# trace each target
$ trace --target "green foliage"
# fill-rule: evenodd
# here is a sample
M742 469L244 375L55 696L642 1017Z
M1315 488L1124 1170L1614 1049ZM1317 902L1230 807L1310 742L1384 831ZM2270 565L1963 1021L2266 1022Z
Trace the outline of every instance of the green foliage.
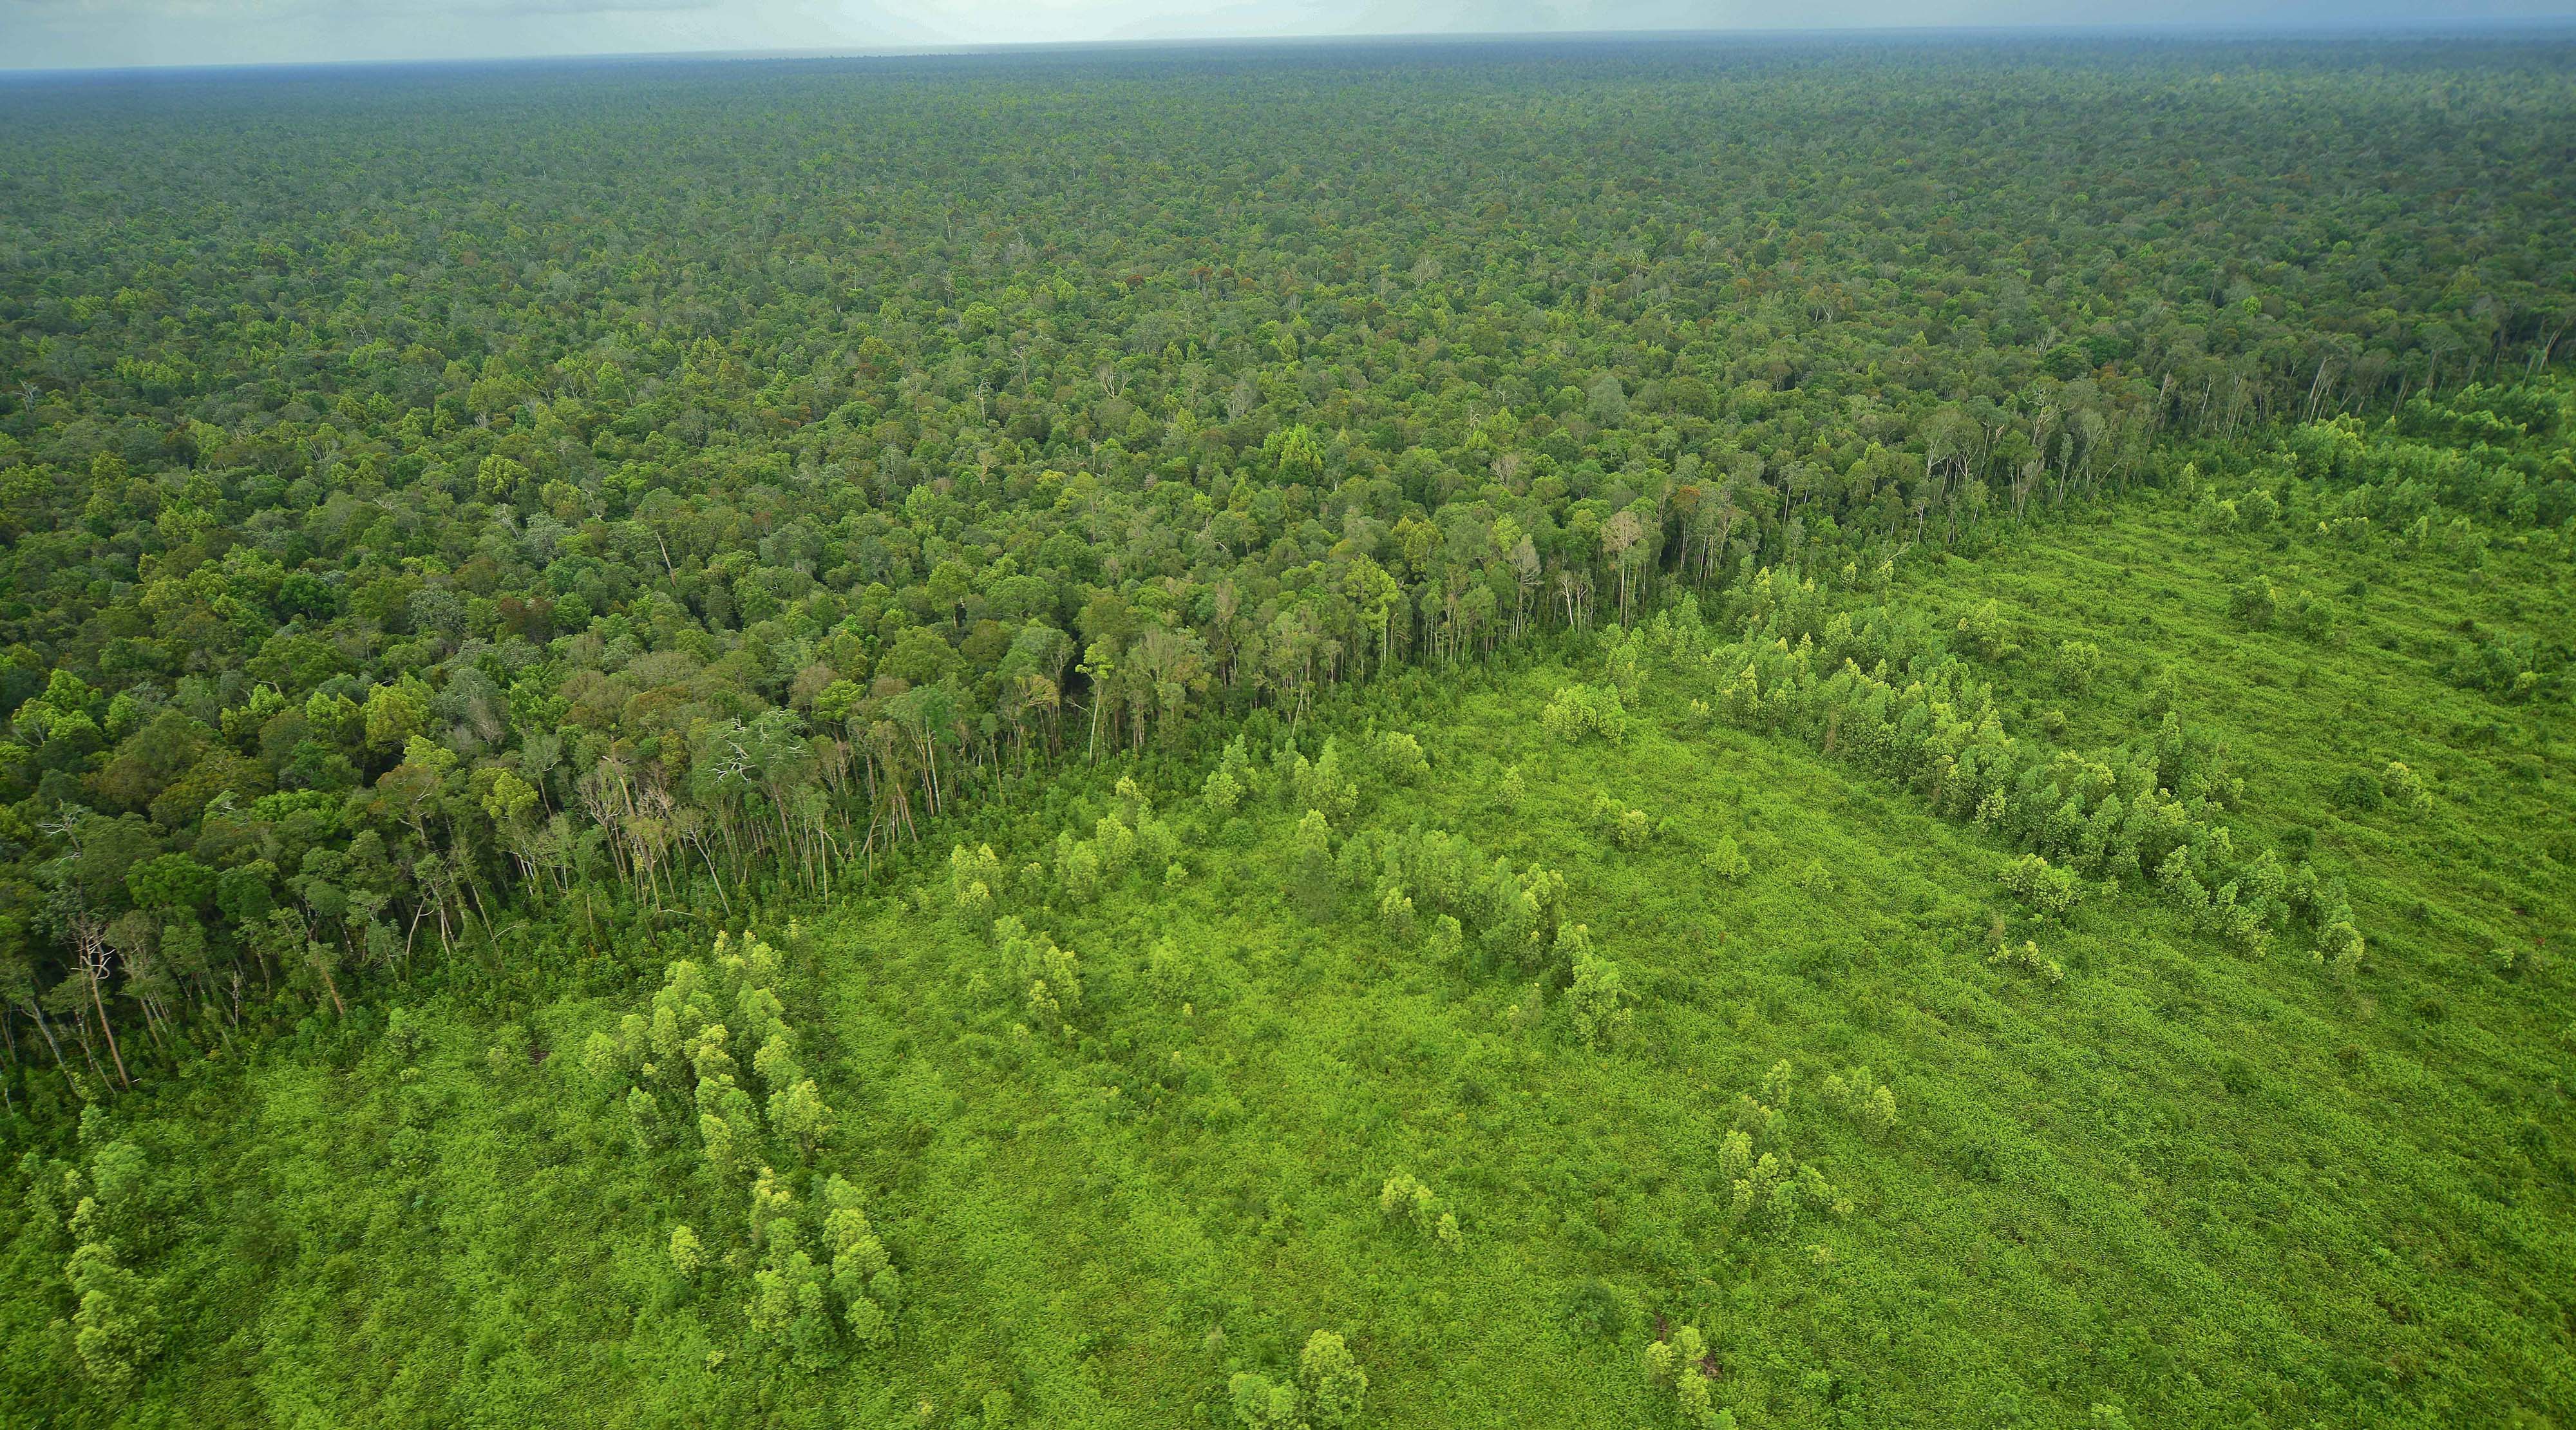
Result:
M1307 1422L1319 1430L1336 1430L1357 1422L1365 1405L1368 1378L1340 1334L1320 1329L1312 1333L1299 1354L1298 1374Z
M2412 808L2430 808L2433 803L2430 793L2411 769L2403 761L2391 761L2379 775L2379 784L2386 795L2400 805Z
M1763 1100L1740 1094L1734 1124L1721 1141L1718 1172L1728 1186L1729 1208L1739 1225L1760 1234L1786 1238L1809 1216L1850 1216L1853 1204L1838 1193L1815 1166L1794 1156L1786 1145L1788 1117L1776 1104L1785 1102L1794 1086L1791 1065L1784 1060L1772 1068L1763 1082Z
M1416 922L1413 902L1400 886L1388 885L1378 901L1377 910L1381 926L1389 938L1400 945L1410 944L1414 937Z
M1626 732L1626 714L1618 689L1577 684L1562 688L1541 712L1540 725L1554 738L1568 744L1578 744L1595 735L1614 745L1620 742Z
M1409 785L1427 777L1429 773L1427 758L1420 744L1412 733L1400 731L1389 731L1379 737L1376 754L1379 777L1396 786Z
M2062 918L2077 904L2084 889L2074 869L2051 866L2044 857L2034 853L2021 855L2002 875L2004 885L2036 912L2047 918Z
M2103 657L2099 646L2089 641L2069 640L2059 643L2056 662L2056 675L2060 686L2071 694L2080 695L2089 690L2102 673Z
M771 1238L761 1268L752 1275L750 1296L745 1309L755 1340L789 1359L800 1371L820 1370L831 1363L832 1333L822 1275L809 1254L783 1232Z
M0 355L0 1110L18 1159L0 1183L0 1401L27 1424L885 1424L1350 1423L2550 1423L2571 1400L2565 1021L2571 401L2566 383L2568 46L2500 40L1581 45L1392 55L1015 57L242 85L202 79L11 89ZM1350 1148L1391 1148L1477 1210L1471 1255L1392 1242ZM1458 1246L1456 1215L1409 1185L1404 1235ZM1652 1318L1651 1379L1610 1348Z
M767 1108L769 1124L779 1135L793 1139L802 1155L810 1158L817 1142L833 1128L834 1120L812 1078L802 1078L771 1093Z
M1145 970L1148 983L1159 997L1167 1002L1178 1003L1187 1000L1193 989L1197 974L1195 963L1173 939L1167 936L1157 940L1149 954Z
M1577 1035L1594 1047L1614 1046L1626 1037L1632 1026L1631 998L1616 963L1594 952L1585 926L1568 925L1559 940L1560 949L1566 949L1573 980L1566 994L1566 1003Z
M160 1346L159 1314L150 1287L132 1271L119 1264L115 1243L108 1241L83 1242L73 1252L64 1272L76 1308L73 1315L73 1341L83 1372L105 1394L117 1398L131 1391L145 1365Z
M1083 1001L1081 970L1076 956L1043 931L1029 931L1017 918L1007 916L994 923L991 936L995 947L995 971L999 988L1016 991L1021 1009L1032 1026L1053 1030L1064 1028L1068 1019L1080 1011Z
M1308 919L1328 917L1334 900L1334 877L1329 824L1321 811L1309 809L1297 825L1288 870L1291 891Z
M2017 948L1999 946L1989 957L1990 963L2020 971L2051 985L2061 982L2064 976L2063 970L2057 962L2042 955L2034 940L2026 940Z
M1670 809L1671 835L1625 854L1558 820L1493 824L1490 789L1445 780L1387 793L1324 842L1332 888L1348 845L1411 902L1426 950L1456 920L1457 956L1384 959L1358 899L1309 926L1279 887L1306 816L1264 801L1184 890L1104 887L1094 905L1009 915L984 932L875 899L817 916L807 933L674 950L652 993L510 1010L531 1046L575 1050L492 1077L495 1017L429 1001L345 1066L277 1055L215 1127L258 1126L305 1102L318 1110L222 1155L260 1177L318 1155L349 1171L290 1205L354 1249L285 1252L307 1280L335 1253L378 1275L420 1254L400 1208L434 1186L529 1275L530 1316L579 1330L588 1380L551 1381L562 1404L628 1404L596 1356L686 1367L726 1393L802 1396L857 1416L849 1390L968 1408L1007 1384L1016 1423L1075 1421L1095 1402L1156 1412L1252 1374L1276 1423L1309 1421L1291 1352L1328 1316L1367 1360L1367 1424L1457 1417L1434 1384L1467 1371L1525 1409L1566 1385L1637 1424L1697 1416L1687 1380L1644 1380L1593 1326L1723 1318L1707 1412L1824 1403L1781 1316L1865 1274L1943 1300L1944 1316L1895 1322L1954 1364L2012 1383L2020 1340L2055 1333L2068 1261L2144 1335L2217 1316L2196 1392L2134 1364L2107 1368L2082 1394L2211 1408L2277 1371L2281 1346L2377 1346L2380 1330L2284 1333L2205 1290L2265 1251L2158 1240L2085 1123L2030 1119L2034 1067L2109 1117L2149 1117L2193 1078L2241 1089L2199 1107L2229 1137L2414 1148L2408 1118L2473 1119L2437 1091L2423 1111L2261 1096L2274 1077L2353 1077L2419 1056L2353 1022L2343 986L2374 992L2389 958L2320 980L2305 959L2247 959L2165 884L2091 882L2043 940L2082 974L2043 999L1982 940L2006 839L1806 741L1686 721L1686 694L1654 655L1628 742L1574 774L1529 779L1532 807L1581 811L1600 793ZM1224 1311L1229 1347L1210 1363L1198 1327L1171 1328L1160 1267L1248 1280L1282 1256L1285 1199L1194 1232L1124 1168L1202 1159L1167 1176L1199 1198L1237 1170L1271 1188L1302 1174L1319 1123L1382 1139L1442 1172L1427 1209L1404 1174L1296 1201L1297 1234L1346 1248L1397 1232L1378 1256L1339 1251L1281 1280L1294 1312ZM2358 923L2366 889L2327 841L2226 854L2211 835L2176 870L2277 904L2285 935ZM1570 674L1543 667L1462 692L1446 739L1547 770L1534 714ZM2415 1150L2376 1180L2313 1192L2329 1235L2374 1235L2468 1172ZM1081 1370L954 1346L1027 1344L1033 1327L1076 1326L1170 1349L1102 1403ZM1432 1353L1403 1349L1430 1293L1558 1306L1588 1281L1606 1283L1609 1322L1543 1312L1505 1336L1466 1329ZM2461 1313L2423 1296L2421 1268L2363 1266L2360 1283L2418 1306L2440 1336L2465 1313L2520 1334L2510 1283L2464 1266L2433 1273ZM162 1351L137 1393L159 1397L170 1365L222 1376L195 1319L205 1300L268 1285L266 1271L162 1285ZM386 1274L389 1345L462 1356L480 1305ZM1829 921L1791 879L1731 885L1713 920L1705 850L1751 839L1785 870L1821 861L1855 892ZM1019 971L1052 945L1087 949L1070 1036L998 1037L1031 1017ZM1906 1419L1966 1413L1947 1385L1898 1354L1833 1372ZM2545 960L2498 979L2486 937L2446 988L2441 1037L2494 1015L2494 990L2551 989ZM748 1096L729 1182L707 1175L695 1088L725 1078ZM1061 818L1085 836L1156 803L1143 773L1122 797L1113 772L1067 790ZM1578 1020L1607 963L1630 993L1624 1056L1588 1050ZM343 1385L345 1348L263 1316L258 1333L305 1376ZM840 1119L806 1159L770 1102L807 1078ZM142 1213L154 1157L86 1157L73 1207L99 1180ZM1595 1259L1616 1255L1658 1268L1743 1267L1717 1303ZM1074 1275L1045 1248L1080 1241L1118 1267L1069 1312L1046 1305ZM2156 714L2141 761L2206 782L2186 707L2169 741ZM2034 1167L2135 1245L2029 1211ZM1019 869L1053 830L942 838ZM2230 728L2251 804L2278 783L2263 736ZM2169 1167L2175 1197L2236 1206L2216 1165ZM2299 1308L2332 1303L2324 1286L2279 1276L2266 1293ZM411 1128L392 1116L415 1087L455 1102ZM1475 1241L1443 1239L1450 1197L1475 1197ZM2265 1039L2231 1041L2237 1009L2271 1008ZM2462 1396L2498 1393L2482 1372L2427 1372ZM920 855L887 886L947 891ZM2323 1405L2333 1379L2319 1371L2277 1393ZM214 1134L153 1115L152 1146ZM2034 765L2069 790L2093 775L2052 755ZM1667 1194L1682 1214L1669 1223L1621 1213ZM884 1194L837 1216L863 1172ZM2377 727L2354 739L2430 763ZM2113 1039L2123 1064L2095 1073L2084 1059ZM2003 1224L2052 1254L2012 1256ZM165 1250L124 1257L150 1284ZM1564 1037L1534 1036L1561 994ZM1712 1112L1708 1087L1754 1089ZM70 1240L46 1253L57 1290ZM1946 1032L1891 1012L1936 1011ZM942 1271L908 1295L914 1265Z
M1328 821L1348 821L1359 803L1358 781L1346 772L1338 738L1328 736L1318 758L1310 762L1302 753L1292 753L1287 762L1282 787L1287 793L1292 808L1300 808L1321 813Z
M1281 1383L1258 1373L1238 1372L1229 1379L1228 1399L1234 1422L1248 1430L1300 1430L1303 1424L1298 1389L1295 1385Z
M1387 1218L1406 1221L1420 1232L1432 1237L1445 1248L1455 1252L1464 1244L1458 1217L1436 1195L1430 1187L1408 1173L1398 1173L1385 1181L1379 1196L1379 1208Z
M2278 597L2267 577L2258 576L2231 589L2227 609L2230 616L2250 628L2258 630L2268 628L2273 622L2278 610Z
M1731 1410L1713 1403L1711 1385L1719 1373L1706 1340L1696 1326L1684 1324L1649 1344L1644 1355L1649 1380L1670 1388L1673 1406L1683 1422L1700 1430L1733 1430L1736 1422Z
M1454 915L1443 913L1433 917L1430 934L1425 944L1425 952L1430 961L1437 965L1454 966L1463 956L1466 945L1465 931L1461 921Z
M1703 862L1708 874L1729 884L1740 882L1751 872L1750 862L1742 852L1733 834L1720 837L1715 848L1708 854Z
M903 1283L865 1212L863 1199L855 1187L837 1174L824 1182L821 1245L828 1257L831 1289L842 1306L848 1333L860 1345L878 1345L891 1339L903 1296Z
M1595 826L1614 847L1630 851L1642 849L1653 838L1657 823L1642 810L1625 807L1605 795L1596 795L1591 817Z
M1956 630L1962 646L1980 660L1994 664L2009 659L2018 653L2020 648L2012 639L2012 633L1996 602L1989 600L1958 620Z
M959 917L971 927L981 927L991 921L997 893L1004 885L1004 877L997 857L989 845L981 845L971 852L962 843L953 849L950 861L952 899Z
M1866 1066L1860 1066L1843 1073L1828 1075L1820 1085L1819 1094L1823 1101L1873 1132L1882 1134L1893 1130L1899 1120L1893 1091L1888 1085L1875 1080Z
M1219 816L1230 814L1237 808L1243 796L1242 784L1230 769L1221 767L1210 772L1202 788L1202 799L1208 809Z

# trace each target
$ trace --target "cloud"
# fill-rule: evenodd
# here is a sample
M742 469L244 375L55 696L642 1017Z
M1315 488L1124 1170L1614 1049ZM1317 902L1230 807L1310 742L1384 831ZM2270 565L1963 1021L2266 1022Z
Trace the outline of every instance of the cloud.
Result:
M111 20L163 20L185 22L228 22L236 28L288 20L359 23L503 13L617 14L716 9L723 0L10 0L0 11L13 11L59 22L87 24Z
M811 48L896 48L941 42L949 36L862 0L0 0L0 64L36 68L285 63Z
M898 49L929 45L1321 35L1950 25L2439 23L2565 15L2576 0L2126 0L2116 7L2103 0L0 0L0 68L396 60L685 51Z

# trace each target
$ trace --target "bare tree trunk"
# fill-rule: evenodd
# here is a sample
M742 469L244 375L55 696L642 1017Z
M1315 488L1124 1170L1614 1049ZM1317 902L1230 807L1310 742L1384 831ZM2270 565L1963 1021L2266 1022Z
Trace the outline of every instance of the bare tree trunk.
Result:
M54 1035L39 1003L32 1006L41 1031L56 1060L58 1069L68 1077L68 1070L60 1050L59 1043Z
M321 974L334 1004L337 1015L344 1021L347 1015L347 1009L327 963L314 962L315 970Z
M132 1084L121 1057L121 1050L105 1011L100 985L110 966L111 955L101 931L93 920L83 917L76 928L81 964L100 1022L101 1030L111 1051L121 1085L130 1088Z

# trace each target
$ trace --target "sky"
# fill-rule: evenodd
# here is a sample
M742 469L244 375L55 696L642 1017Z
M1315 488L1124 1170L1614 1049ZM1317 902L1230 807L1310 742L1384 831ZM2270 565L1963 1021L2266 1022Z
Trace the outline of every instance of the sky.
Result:
M396 61L576 55L803 50L870 52L967 45L1356 35L2085 25L2300 28L2528 21L2576 16L2576 0L1904 0L0 0L0 69Z

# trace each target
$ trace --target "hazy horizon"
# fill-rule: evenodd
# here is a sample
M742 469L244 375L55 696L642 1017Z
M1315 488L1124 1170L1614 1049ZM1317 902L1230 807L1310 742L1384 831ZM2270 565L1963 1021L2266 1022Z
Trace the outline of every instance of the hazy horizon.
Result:
M2576 21L2568 0L2476 0L2434 7L2415 0L2154 0L2114 11L2013 0L1941 0L1909 5L1883 0L1831 0L1791 10L1736 0L1581 0L1552 4L1499 0L1440 0L1401 6L1377 0L1243 0L1191 8L1164 0L758 0L732 5L692 0L246 0L8 0L0 10L0 72L556 59L896 54L1024 46L1506 37L1941 31L2309 31L2341 33Z

